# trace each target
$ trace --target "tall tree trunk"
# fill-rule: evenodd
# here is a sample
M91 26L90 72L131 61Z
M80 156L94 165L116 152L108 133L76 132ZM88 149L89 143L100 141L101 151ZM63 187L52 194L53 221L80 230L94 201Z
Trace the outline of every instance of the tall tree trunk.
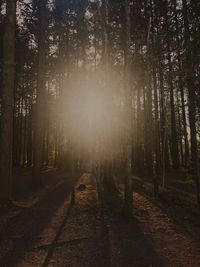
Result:
M14 96L15 60L15 36L16 14L16 0L7 0L6 5L6 15L4 35L3 54L3 73L2 96L2 105L1 110L2 114L1 119L0 153L0 201L5 203L9 201L10 189L10 185L12 174L12 158L13 136L13 118Z
M155 25L156 27L155 18L155 13L153 4L154 4L152 0L150 0L150 5L151 23L149 26L149 32L147 38L149 38L150 36L150 31L151 29L151 43L152 47L151 58L150 66L149 67L151 70L153 89L153 100L155 112L155 124L154 126L152 139L153 145L153 173L154 193L154 197L157 198L158 196L159 190L159 186L158 175L160 170L161 164L161 160L160 133L159 129L160 125L159 118L159 108L158 93L157 74L157 70L156 63L157 65L156 51L155 38L156 34L155 29L156 31Z
M142 151L142 134L141 136L142 127L141 122L142 118L141 101L142 84L140 83L136 85L138 85L136 95L137 93L136 99L137 103L136 104L137 114L136 127L136 142L134 148L136 153L135 164L135 170L137 169L138 172L144 169L144 161ZM136 58L135 56L134 58Z
M157 173L159 172L161 165L161 155L160 138L160 130L159 132L160 125L159 116L158 97L158 93L156 71L153 63L152 69L153 67L153 71L152 75L153 75L154 99L155 117L155 128L154 133L155 131L154 140L154 148L156 159L156 165Z
M126 215L130 216L132 214L133 202L132 177L131 179L132 163L132 95L130 78L131 62L131 56L130 51L131 39L130 32L131 34L130 13L130 0L125 0L125 35L126 37L124 53L125 59L125 95L126 99L125 106L126 126L125 124L126 130L126 138L125 142L126 150L126 163L125 184L125 199L124 206Z
M181 97L181 111L183 127L184 145L185 149L184 160L184 166L187 167L189 158L189 146L188 139L187 124L186 120L185 101L184 91L183 80L183 70L181 62L181 52L180 54L181 46L179 32L178 18L177 9L177 0L173 0L173 4L175 17L176 33L177 51L178 63L179 81L179 86Z
M169 24L169 20L167 12L168 12L168 8L166 11L165 21L166 21L167 41L167 49L168 69L168 78L170 93L170 101L171 121L171 145L172 163L172 167L175 169L177 169L180 165L179 155L178 144L177 132L176 127L177 129L176 120L175 108L174 97L174 88L172 74L172 68L171 49L170 45Z
M30 101L29 99L28 118L28 123L27 144L28 144L27 147L27 167L31 167L33 163L33 138L32 134L33 130L32 113L33 112L32 109L32 95Z
M43 109L45 108L45 102L44 104L45 99L46 75L46 54L47 48L46 50L47 30L48 25L47 10L47 0L39 1L37 3L38 7L38 25L39 29L38 40L38 57L37 90L36 109L35 118L35 122L34 145L34 177L35 181L40 183L40 176L41 170L43 166L43 148L44 128L44 113Z
M166 113L165 98L164 79L164 75L163 71L164 67L161 47L162 47L161 37L159 32L160 30L158 21L156 21L156 25L157 43L157 49L158 69L158 75L159 93L160 113L160 131L161 147L161 151L162 157L161 155L162 170L162 174L163 180L164 180L166 169L170 168L169 167L169 155L166 142L166 131L167 129L166 124L167 126L166 120L167 122ZM155 15L158 16L157 12Z

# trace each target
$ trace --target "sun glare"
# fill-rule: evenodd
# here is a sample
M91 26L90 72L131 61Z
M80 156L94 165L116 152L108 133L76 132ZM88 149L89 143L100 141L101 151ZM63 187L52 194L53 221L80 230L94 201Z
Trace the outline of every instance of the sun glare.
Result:
M111 85L108 91L101 78L97 78L91 79L91 77L83 83L79 83L77 78L74 82L68 92L65 103L65 110L67 125L69 125L69 129L71 137L74 143L79 144L79 146L87 146L88 149L93 151L93 157L94 155L94 151L98 151L98 157L105 158L109 157L111 153L113 154L116 149L116 146L113 146L113 142L119 137L119 129L122 130L119 112L120 105L115 100L112 94ZM101 151L100 153L99 148L101 143Z

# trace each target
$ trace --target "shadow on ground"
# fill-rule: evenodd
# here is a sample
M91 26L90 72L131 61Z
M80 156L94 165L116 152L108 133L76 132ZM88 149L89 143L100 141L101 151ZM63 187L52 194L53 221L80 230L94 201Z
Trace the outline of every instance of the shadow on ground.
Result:
M7 222L6 226L2 228L0 232L1 240L1 244L10 238L12 240L13 244L11 249L8 248L8 250L5 254L0 260L0 266L12 267L16 266L18 262L26 251L33 246L39 235L45 228L56 211L70 193L72 189L75 182L71 180L67 180L58 184L53 191L49 192L45 197L30 208L24 210L17 216L11 219Z

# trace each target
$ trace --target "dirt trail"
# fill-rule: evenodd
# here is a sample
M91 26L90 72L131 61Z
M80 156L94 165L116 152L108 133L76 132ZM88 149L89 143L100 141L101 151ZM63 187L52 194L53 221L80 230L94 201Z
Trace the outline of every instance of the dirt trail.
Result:
M69 186L66 182L59 184L53 191L48 193L44 198L31 208L19 214L7 221L6 225L2 227L1 232L0 253L1 257L0 262L1 267L13 266L25 267L32 266L36 267L43 266L83 267L108 266L161 266L160 258L157 256L152 247L145 238L137 222L126 222L122 220L112 218L108 213L101 213L97 203L97 196L95 187L90 180L90 175L86 174L80 178L79 183L85 183L87 188L82 192L76 190L76 204L72 206L70 199L70 193L72 185Z
M89 174L84 174L80 178L76 186L76 201L75 206L71 204L71 192L74 182L66 181L58 184L53 191L47 193L44 198L30 208L10 218L0 229L1 240L0 245L0 267L7 267L11 266L26 267L32 266L37 267L120 267L159 267L163 266L176 267L182 266L195 267L198 261L192 261L193 249L187 263L190 265L182 265L183 256L177 262L175 253L164 253L163 242L167 241L163 237L173 232L162 232L161 237L152 235L152 228L160 233L156 223L160 211L156 209L146 200L139 194L135 194L135 218L128 221L117 215L113 215L107 210L101 210L98 204L95 186ZM79 183L84 183L87 188L83 191L79 190ZM191 243L182 243L185 245L192 247ZM149 212L143 212L146 208ZM166 227L166 225L161 225L161 227ZM179 249L183 249L182 245Z
M180 231L177 226L168 216L165 212L152 201L143 195L138 193L134 193L134 201L135 199L134 213L140 222L140 224L147 238L150 239L154 247L159 254L164 256L168 260L168 264L165 266L182 267L191 267L200 266L200 248L199 243L196 242L185 232Z
M133 176L134 192L134 215L140 222L140 224L145 234L151 241L154 247L159 254L162 255L169 260L171 266L191 267L200 266L200 211L196 204L195 193L189 188L187 183L182 184L182 188L177 187L177 183L181 181L168 181L165 190L160 192L159 198L156 201L153 196L153 184L148 180Z

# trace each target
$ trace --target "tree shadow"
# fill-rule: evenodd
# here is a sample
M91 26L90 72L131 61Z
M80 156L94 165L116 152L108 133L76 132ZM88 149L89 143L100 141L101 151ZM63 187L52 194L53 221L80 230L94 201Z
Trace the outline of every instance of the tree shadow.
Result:
M75 180L67 180L57 185L54 190L50 192L42 199L30 208L23 211L17 216L9 221L6 226L2 229L0 234L2 242L9 239L9 238L14 239L13 236L16 237L14 243L13 248L6 253L0 261L0 266L12 267L16 266L19 261L27 250L30 249L37 239L40 233L43 231L58 208L72 191L73 187L76 182ZM70 209L68 209L65 219L65 223L69 215ZM64 221L61 227L63 227Z
M113 234L115 241L116 249L115 247L116 255L116 259L112 266L119 267L124 267L122 266L131 267L133 266L138 267L163 267L163 262L167 260L165 259L156 252L153 246L144 234L140 225L140 222L135 218L129 219L120 218L116 218L112 223Z
M48 253L45 259L43 265L42 263L42 267L47 267L53 255L54 251L57 246L57 243L61 235L66 224L71 211L71 209L74 203L73 198L72 201L71 200L70 205L65 216L61 225L54 239L50 245L49 246Z

